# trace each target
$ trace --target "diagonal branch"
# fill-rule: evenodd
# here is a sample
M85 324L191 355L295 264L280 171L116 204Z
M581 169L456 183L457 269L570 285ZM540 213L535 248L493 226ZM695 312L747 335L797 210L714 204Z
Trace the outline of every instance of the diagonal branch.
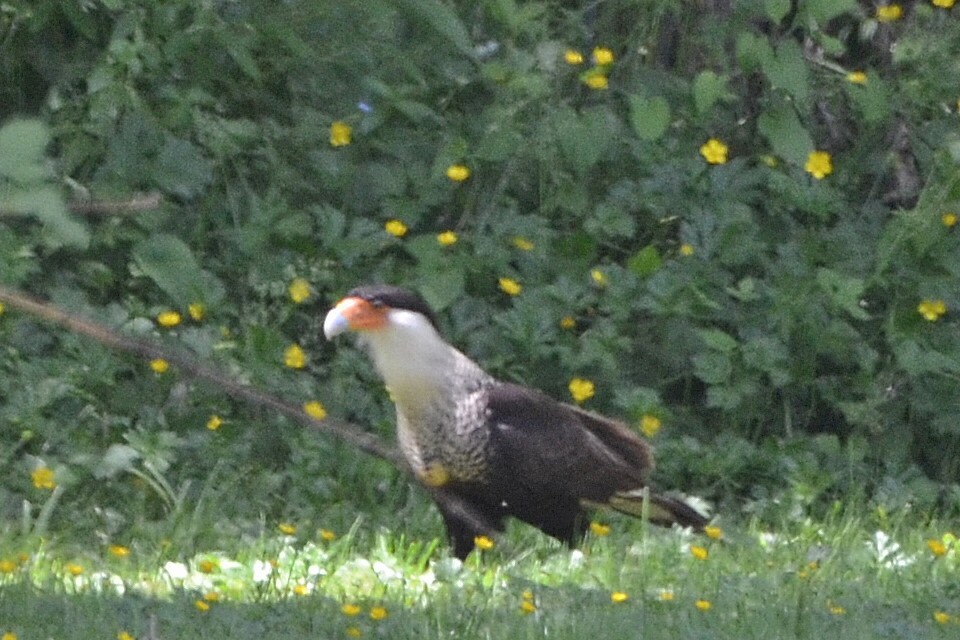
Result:
M211 382L235 399L275 411L300 424L335 436L364 452L391 462L400 470L410 472L400 453L377 437L364 431L358 425L332 418L317 420L309 416L299 407L261 390L234 380L218 371L202 364L186 353L175 351L151 342L122 335L108 327L90 320L74 316L54 306L31 297L24 293L0 286L0 302L35 316L47 322L93 339L115 350L129 353L147 359L164 359L189 376Z
M299 407L261 390L239 382L220 372L204 365L188 354L161 346L152 342L125 336L99 323L72 315L54 306L36 299L24 293L0 285L0 302L72 332L89 337L112 349L147 359L164 359L188 376L213 383L230 396L246 403L275 411L302 425L337 437L361 451L391 463L402 473L412 476L412 471L400 452L374 435L364 432L359 425L329 417L317 420L308 415ZM490 530L490 525L486 518L466 501L450 492L432 492L434 498L443 509L472 524L478 530Z

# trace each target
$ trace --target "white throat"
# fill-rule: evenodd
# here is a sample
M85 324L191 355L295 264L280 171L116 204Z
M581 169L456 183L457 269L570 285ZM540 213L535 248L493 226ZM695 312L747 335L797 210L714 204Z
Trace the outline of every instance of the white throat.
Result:
M391 393L399 409L406 413L418 413L427 407L447 386L456 366L457 352L444 342L432 325L423 315L405 310L396 309L389 311L388 327L361 335L370 350L374 363Z

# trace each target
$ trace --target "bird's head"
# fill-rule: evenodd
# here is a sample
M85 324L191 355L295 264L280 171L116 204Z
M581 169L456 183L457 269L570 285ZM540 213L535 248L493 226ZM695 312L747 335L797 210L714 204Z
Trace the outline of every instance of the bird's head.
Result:
M324 322L324 333L328 340L347 332L354 333L368 349L379 372L399 403L410 405L421 403L434 394L452 370L457 352L441 338L437 330L435 316L425 301L417 294L405 289L384 285L358 287L352 290L329 311Z
M352 331L367 337L397 329L402 333L420 332L425 333L436 333L436 319L428 304L418 294L402 288L386 285L372 285L354 288L328 312L324 322L324 333L328 340L348 331Z

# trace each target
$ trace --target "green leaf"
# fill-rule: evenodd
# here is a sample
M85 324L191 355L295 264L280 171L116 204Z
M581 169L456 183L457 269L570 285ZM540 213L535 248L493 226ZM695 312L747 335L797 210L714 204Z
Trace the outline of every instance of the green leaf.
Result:
M82 248L86 248L89 242L89 234L85 226L75 220L70 216L59 190L52 186L37 186L14 191L6 200L0 195L0 208L7 209L18 214L31 214L44 224L44 230L54 243Z
M738 61L744 71L752 71L772 63L775 58L774 50L766 38L749 32L743 32L737 37L736 46L736 53Z
M870 74L865 85L857 85L847 82L847 93L861 111L866 122L875 123L883 122L889 117L891 103L886 84L877 74Z
M662 265L662 258L659 251L655 245L648 245L633 255L628 261L627 266L632 272L641 277L646 277L651 275L657 271Z
M670 123L670 107L665 98L658 96L647 98L632 94L629 98L629 115L631 126L639 138L652 141L661 137L666 131Z
M44 153L50 139L48 129L38 120L15 120L0 128L0 175L21 183L36 182L47 176L43 166Z
M785 18L790 11L791 7L791 0L764 0L764 6L767 16L774 22L778 24Z
M210 275L203 271L189 247L177 237L165 234L157 234L137 244L132 251L132 257L144 275L148 277L175 302L183 307L195 302L213 302L222 292L222 286Z
M773 59L768 58L762 62L762 69L774 88L782 89L791 95L801 104L805 103L809 94L808 67L800 47L794 40L785 40L780 45Z
M435 310L440 311L448 307L455 301L462 296L465 288L465 276L463 270L459 268L447 268L434 271L428 274L422 274L418 284L418 289L430 306Z
M698 355L693 357L694 373L700 380L712 385L721 384L729 380L733 372L733 365L728 355L714 351Z
M699 114L703 114L710 110L717 101L728 98L730 94L727 77L719 75L712 71L705 71L698 74L693 83L693 94L695 106Z
M608 112L602 108L595 108L580 114L568 109L557 113L556 133L560 146L570 165L579 175L583 175L597 163L611 142L611 130L607 118Z
M394 0L400 5L411 15L428 26L440 36L447 43L469 58L474 58L473 44L466 27L457 15L447 4L437 0Z
M133 468L134 464L140 457L140 453L130 445L116 443L110 445L97 466L93 470L94 477L101 479L106 479L111 478L122 472L127 471Z
M816 279L818 284L829 296L832 303L853 317L860 320L867 320L871 316L860 306L865 290L865 284L863 279L845 275L830 269L822 268L817 271Z
M166 191L184 198L196 197L213 179L212 163L205 157L197 146L187 141L170 137L165 143L159 152L154 164L153 178L158 186Z
M738 340L727 333L718 329L701 329L696 332L707 346L714 351L729 354L736 350L738 346Z
M793 108L787 104L767 110L761 114L758 120L759 131L767 138L775 154L780 156L795 164L802 166L805 162L810 152L814 150L813 142L809 134L803 126Z
M855 12L859 9L856 0L807 0L800 4L800 11L810 17L818 24L822 26L834 18L843 14Z

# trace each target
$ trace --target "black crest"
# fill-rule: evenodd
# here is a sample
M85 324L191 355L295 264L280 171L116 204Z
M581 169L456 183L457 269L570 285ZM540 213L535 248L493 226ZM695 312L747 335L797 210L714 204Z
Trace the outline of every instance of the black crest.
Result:
M435 314L423 298L415 292L399 287L388 285L363 285L355 288L348 292L347 296L360 298L376 305L381 305L396 309L403 309L419 313L425 316L436 329L437 323Z

